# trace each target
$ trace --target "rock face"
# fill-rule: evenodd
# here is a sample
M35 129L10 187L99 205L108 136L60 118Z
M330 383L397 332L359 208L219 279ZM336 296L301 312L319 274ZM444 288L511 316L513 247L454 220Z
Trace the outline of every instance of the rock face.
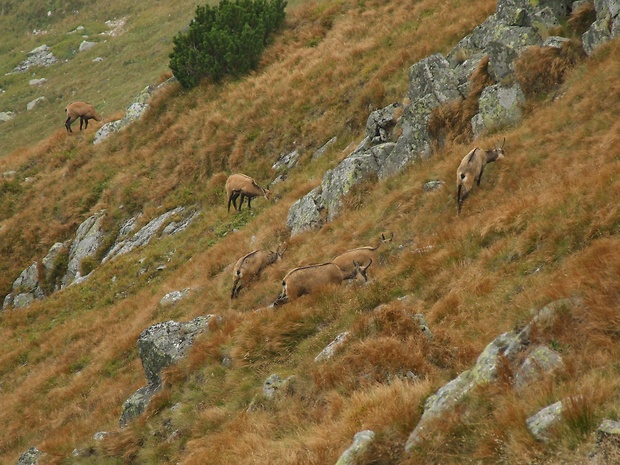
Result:
M592 54L599 46L617 36L620 35L620 0L595 0L594 2L596 13L596 20L584 34L582 38L583 48L588 55Z
M68 286L81 277L80 265L86 258L94 256L100 247L102 242L103 237L102 222L106 211L100 211L86 220L79 226L69 252L68 270L62 280L62 287Z
M125 427L127 423L141 414L146 408L154 395L161 390L161 371L165 368L176 363L185 356L197 336L208 328L209 323L215 315L208 315L183 323L172 321L156 324L148 328L141 333L138 340L138 350L148 384L137 391L123 404L122 411L119 421L119 427Z
M529 348L531 335L534 330L542 330L553 323L558 308L575 304L568 300L561 300L550 304L537 312L531 323L522 330L502 334L489 344L478 358L475 365L441 388L427 399L421 419L407 440L405 447L408 452L419 445L427 438L433 434L433 424L440 420L443 415L453 410L474 388L493 382L497 379L499 365L503 360L509 363L513 372L521 372L518 383L521 388L540 378L541 370L532 369L532 365L536 365L546 359L555 360L552 364L554 371L561 367L561 361L554 356L548 356L552 351L538 347L531 352ZM525 362L519 366L514 366L517 360L517 355L526 352L530 353ZM545 423L538 420L532 420L533 424Z

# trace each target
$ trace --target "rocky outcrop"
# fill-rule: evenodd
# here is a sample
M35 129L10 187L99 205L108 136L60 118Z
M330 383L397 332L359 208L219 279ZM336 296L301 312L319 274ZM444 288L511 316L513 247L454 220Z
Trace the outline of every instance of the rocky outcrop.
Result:
M592 54L599 46L620 35L620 0L595 0L594 2L596 13L596 21L590 26L589 30L584 33L582 37L583 48L588 55Z
M109 137L110 135L123 129L130 124L140 119L147 111L150 107L150 102L154 93L158 90L171 83L177 80L173 77L156 86L148 86L143 89L126 109L125 114L122 119L104 124L96 133L92 144L98 144Z
M41 262L41 267L37 261L24 270L13 284L11 292L4 298L2 309L27 307L36 299L42 299L50 293L73 284L78 284L88 277L82 273L89 274L99 262L92 262L85 271L84 262L89 259L95 260L101 250L105 234L103 227L105 211L102 210L84 221L78 228L73 241L54 244ZM114 245L107 254L102 262L131 251L147 244L154 238L175 234L186 229L197 216L199 212L183 207L178 207L157 217L134 234L132 232L140 215L133 217L120 228ZM162 306L169 304L168 300L163 300ZM184 290L180 299L187 294ZM63 255L67 257L65 261L61 260Z
M480 135L483 131L498 129L515 125L521 120L522 114L522 109L525 103L525 96L519 85L516 83L509 87L498 85L490 86L484 89L479 99L479 113L472 118L472 128L475 136Z
M14 68L13 73L25 72L34 66L40 66L47 67L55 64L58 60L51 51L50 47L44 44L27 53L27 59L22 62L16 67Z
M138 338L138 349L147 381L147 385L139 389L124 403L118 425L123 428L127 423L141 414L146 408L155 394L161 390L162 385L161 374L162 370L184 358L198 335L208 329L208 326L214 315L198 317L188 322L182 323L171 321L156 324L144 330Z
M537 373L542 376L544 372L534 370L529 366L538 363L544 359L549 352L543 351L538 347L532 353L529 345L533 331L543 331L553 323L556 317L557 309L575 304L569 300L561 300L550 304L537 312L530 324L520 331L514 331L500 335L486 347L472 368L464 372L456 378L441 388L427 399L422 416L406 443L405 447L408 452L425 441L424 440L433 434L433 426L435 422L440 421L443 415L451 411L477 387L497 381L500 363L508 362L512 372L521 372L519 388L523 388L526 384L540 378ZM523 364L515 365L519 359L518 354L531 354ZM547 421L532 420L532 425L537 424L547 425ZM554 370L559 369L560 363L554 363Z
M69 251L69 260L66 274L62 280L62 288L71 284L76 280L82 277L81 265L84 260L95 255L101 246L104 233L102 228L102 224L105 213L106 212L102 210L86 220L79 226Z
M105 256L101 263L104 263L113 258L130 252L136 248L141 247L149 243L154 237L158 236L173 235L187 228L189 225L198 214L198 212L189 211L184 207L178 207L167 212L152 220L134 234L131 234L139 216L134 217L127 221L120 229L116 242Z

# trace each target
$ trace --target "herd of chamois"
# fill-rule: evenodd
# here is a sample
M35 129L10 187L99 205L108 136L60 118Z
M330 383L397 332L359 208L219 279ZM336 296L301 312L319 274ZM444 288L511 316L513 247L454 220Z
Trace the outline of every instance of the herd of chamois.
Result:
M306 294L311 294L329 284L338 284L350 280L368 280L367 271L371 264L377 261L376 250L384 243L390 242L393 238L393 234L388 238L382 233L380 243L375 247L367 246L349 250L339 255L329 262L298 267L289 271L282 280L282 290L272 305L278 306L296 299ZM505 138L502 144L493 149L485 150L477 147L473 149L462 159L456 174L456 193L457 215L460 215L463 203L471 191L475 182L479 186L483 172L487 164L504 158ZM282 259L286 247L282 248L278 247L276 251L264 250L255 250L238 259L233 270L233 283L230 298L235 300L241 290L260 275L266 267ZM271 192L260 186L252 177L238 173L229 176L225 185L229 213L231 204L239 213L246 198L250 210L252 198L263 197L269 201ZM80 117L80 130L87 128L89 119L104 120L89 103L76 101L69 103L65 109L67 116L65 123L67 133L72 132L71 124Z

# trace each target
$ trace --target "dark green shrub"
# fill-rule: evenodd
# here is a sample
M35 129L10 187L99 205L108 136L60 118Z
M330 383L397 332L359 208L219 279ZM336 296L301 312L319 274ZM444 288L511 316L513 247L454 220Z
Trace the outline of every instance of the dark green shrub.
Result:
M207 5L197 7L195 16L186 32L179 33L174 39L174 49L170 56L170 68L183 87L188 88L194 87L206 76L216 82L226 75L238 76L246 74L257 67L262 53L266 45L269 34L280 26L284 20L286 0L222 0L217 7Z

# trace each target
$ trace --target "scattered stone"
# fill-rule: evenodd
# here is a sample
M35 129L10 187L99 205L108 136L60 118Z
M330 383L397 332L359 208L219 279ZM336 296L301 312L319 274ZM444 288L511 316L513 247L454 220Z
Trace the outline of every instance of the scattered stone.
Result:
M172 306L181 300L189 295L190 289L186 288L180 291L173 291L165 295L160 301L160 305L164 307Z
M15 118L16 114L15 112L9 111L7 112L0 112L0 122L7 122Z
M42 96L32 101L27 104L27 111L30 111L35 108L34 107L43 102L46 100L46 97Z
M340 457L336 463L336 465L356 465L360 456L365 453L375 438L375 433L370 430L365 430L355 434L353 443Z
M561 400L541 410L527 419L526 424L527 428L536 439L542 442L546 442L550 440L550 429L561 421L563 406Z
M45 455L39 450L35 447L31 447L24 453L20 457L15 465L37 465L40 459Z
M29 81L29 85L32 86L40 86L46 83L48 79L44 78L40 78L38 79L32 79Z
M94 47L97 43L84 40L85 41L82 41L79 47L79 52L83 52L88 50Z
M350 335L350 331L346 331L341 333L327 346L314 358L314 362L318 362L325 361L333 357L336 351L346 342Z

